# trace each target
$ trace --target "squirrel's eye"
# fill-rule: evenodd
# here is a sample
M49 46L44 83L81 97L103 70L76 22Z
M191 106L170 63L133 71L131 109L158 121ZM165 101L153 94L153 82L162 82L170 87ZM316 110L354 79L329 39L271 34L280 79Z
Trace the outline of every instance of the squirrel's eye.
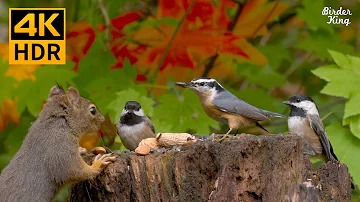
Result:
M97 110L96 109L95 107L90 107L92 108L89 108L90 113L93 115L95 115Z
M301 100L299 98L295 101L300 102Z

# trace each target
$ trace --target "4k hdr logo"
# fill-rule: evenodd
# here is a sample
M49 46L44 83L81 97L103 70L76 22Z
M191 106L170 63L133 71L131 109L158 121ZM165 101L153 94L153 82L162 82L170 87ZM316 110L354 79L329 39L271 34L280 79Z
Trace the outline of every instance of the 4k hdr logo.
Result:
M66 56L65 29L66 25L65 14L65 8L9 8L9 64L65 64L66 60Z

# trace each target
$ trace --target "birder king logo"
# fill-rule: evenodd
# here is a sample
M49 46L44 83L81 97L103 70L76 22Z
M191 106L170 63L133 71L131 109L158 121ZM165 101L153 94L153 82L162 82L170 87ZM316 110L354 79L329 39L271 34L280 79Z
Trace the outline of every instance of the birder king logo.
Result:
M65 8L9 8L9 64L66 64L66 46L65 39L66 41L65 33L66 21L65 16Z
M343 17L341 16L345 16L352 15L352 12L348 9L344 9L341 7L337 10L331 8L333 7L324 7L323 11L322 9L322 14L323 16L327 16L329 19L330 20L326 23L329 24L342 24L347 26L351 23L349 18Z

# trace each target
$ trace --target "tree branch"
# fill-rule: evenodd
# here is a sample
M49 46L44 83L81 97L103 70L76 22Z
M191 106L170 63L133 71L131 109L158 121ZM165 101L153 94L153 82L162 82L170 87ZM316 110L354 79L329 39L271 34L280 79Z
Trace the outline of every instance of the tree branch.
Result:
M238 8L235 16L233 21L228 30L230 31L234 31L233 30L235 27L237 23L243 9L245 5L245 3L241 4L239 2L238 7Z
M165 60L166 57L175 38L183 22L192 9L197 0L193 0L193 1L186 11L182 18L180 19L179 23L176 28L166 48L162 57L159 62L158 66L155 71L153 75L152 79L155 80L158 73Z
M278 0L277 0L274 5L273 7L268 14L261 24L257 27L257 29L253 32L252 37L254 37L261 28L262 27L266 24L266 22L272 13L274 12L278 5L280 1Z
M204 71L202 75L202 77L206 77L213 68L214 68L215 62L219 55L218 53L219 45L218 47L215 54L205 60L210 62L206 63ZM238 8L236 12L235 16L231 24L227 30L231 32L234 29L240 16L243 9L245 5L245 3L238 3Z
M104 38L105 42L109 48L109 41L110 43L109 37L111 25L111 22L107 11L104 5L103 0L98 0L99 7L104 18L105 22L105 34Z

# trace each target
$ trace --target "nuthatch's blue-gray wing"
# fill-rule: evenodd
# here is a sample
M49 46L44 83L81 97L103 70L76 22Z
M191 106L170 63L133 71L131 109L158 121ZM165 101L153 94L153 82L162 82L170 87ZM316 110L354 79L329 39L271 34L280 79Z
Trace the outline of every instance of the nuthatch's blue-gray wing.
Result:
M307 117L309 121L310 125L310 126L319 137L324 151L325 151L325 153L327 160L338 160L334 152L331 144L327 136L322 122L320 118L317 114L308 114Z
M263 114L261 110L241 100L231 93L225 90L218 94L214 99L214 105L220 109L221 110L230 113L238 114L247 118L253 119L257 121L270 120L265 114Z

